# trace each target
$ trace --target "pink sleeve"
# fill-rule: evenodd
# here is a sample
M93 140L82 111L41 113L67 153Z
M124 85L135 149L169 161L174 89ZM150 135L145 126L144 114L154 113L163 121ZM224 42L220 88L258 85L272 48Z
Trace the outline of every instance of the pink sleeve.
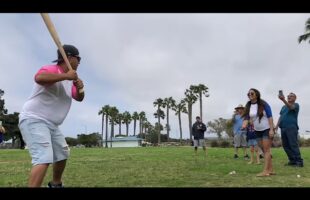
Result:
M44 66L40 69L39 70L35 75L35 77L40 74L43 73L54 73L56 74L61 73L56 65L47 65L49 66Z
M73 83L71 91L72 93L72 97L75 99L77 99L77 88Z

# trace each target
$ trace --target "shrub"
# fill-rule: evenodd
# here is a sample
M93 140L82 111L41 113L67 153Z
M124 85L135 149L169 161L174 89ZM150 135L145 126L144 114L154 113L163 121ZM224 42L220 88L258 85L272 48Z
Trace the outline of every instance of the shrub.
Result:
M310 146L310 138L308 139L306 139L305 142L305 146L308 147Z
M305 147L306 145L305 146L306 139L302 138L299 138L298 143L300 147Z
M310 145L310 139L308 139L300 138L299 141L299 146L304 147L309 147Z
M214 140L212 141L211 142L211 147L218 147L219 146L218 141Z
M224 140L220 143L220 147L221 147L225 148L230 147L230 142L229 142L225 140Z

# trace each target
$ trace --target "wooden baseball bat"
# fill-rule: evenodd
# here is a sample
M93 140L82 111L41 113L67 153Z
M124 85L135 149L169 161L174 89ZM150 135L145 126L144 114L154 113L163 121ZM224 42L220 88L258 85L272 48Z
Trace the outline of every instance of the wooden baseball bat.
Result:
M72 68L65 52L59 38L54 25L52 21L47 13L41 13L41 15L52 37L60 52L67 66L71 71L72 69ZM82 87L80 90L79 88L79 93L83 93L84 91L84 89Z

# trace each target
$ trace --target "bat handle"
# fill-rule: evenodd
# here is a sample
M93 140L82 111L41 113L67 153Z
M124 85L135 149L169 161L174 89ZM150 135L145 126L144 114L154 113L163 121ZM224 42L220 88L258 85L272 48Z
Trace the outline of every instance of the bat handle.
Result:
M82 88L77 91L81 94L82 93L84 93L84 89Z
M84 93L84 88L80 88L79 90L78 88L78 92L79 94ZM76 80L73 80L73 84L77 87L75 84L76 82Z

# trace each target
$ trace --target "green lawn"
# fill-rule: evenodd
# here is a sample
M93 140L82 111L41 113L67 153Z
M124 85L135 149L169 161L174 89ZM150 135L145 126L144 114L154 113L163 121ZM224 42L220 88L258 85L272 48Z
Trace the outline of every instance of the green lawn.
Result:
M233 159L233 148L208 148L208 156L206 159L201 148L199 148L198 157L194 156L194 152L193 147L142 147L138 148L86 148L82 149L72 148L70 157L63 178L64 183L66 187L310 187L310 148L302 148L301 151L305 166L304 168L296 168L283 165L288 161L282 148L272 148L274 170L278 175L267 177L256 177L255 175L262 171L263 165L248 165L244 158ZM30 159L27 150L14 150L0 149L0 187L26 187L29 172L31 168ZM51 178L51 166L44 181L44 187ZM230 175L230 171L236 171L236 174ZM299 179L297 175L301 176Z

